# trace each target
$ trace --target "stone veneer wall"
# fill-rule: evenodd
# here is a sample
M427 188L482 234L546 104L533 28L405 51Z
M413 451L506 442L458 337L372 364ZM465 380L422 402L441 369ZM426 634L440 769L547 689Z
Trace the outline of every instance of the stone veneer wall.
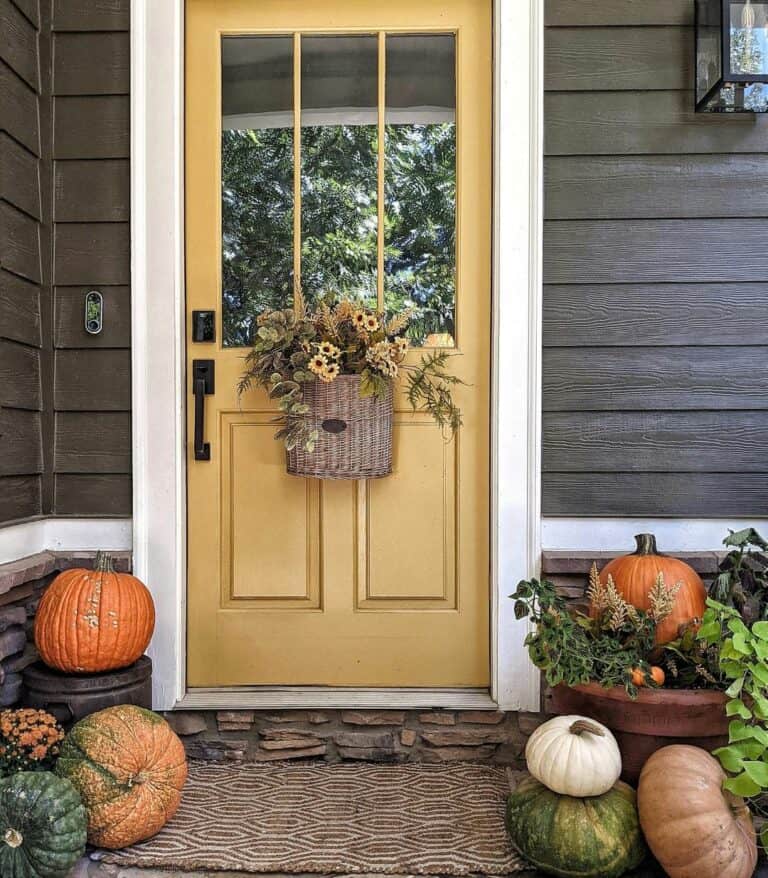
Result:
M0 565L0 707L11 707L23 701L22 684L22 671L38 659L33 638L34 617L41 598L47 587L60 571L78 566L91 567L95 552L62 553L42 552L17 561ZM128 553L114 553L116 569L125 570L130 569L130 557Z
M544 718L538 714L522 714L491 711L403 710L323 710L237 710L166 713L166 717L181 737L191 758L222 762L252 761L257 762L313 758L329 762L354 761L442 763L457 761L479 761L515 766L521 762L527 737Z

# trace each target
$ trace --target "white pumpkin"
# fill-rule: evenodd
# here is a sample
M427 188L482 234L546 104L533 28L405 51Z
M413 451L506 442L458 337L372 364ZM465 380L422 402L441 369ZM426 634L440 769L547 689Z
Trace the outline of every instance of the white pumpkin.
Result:
M525 753L529 773L555 793L581 798L601 795L611 789L618 779L622 769L621 757L617 743L609 729L592 719L573 715L556 717L537 728L528 740Z

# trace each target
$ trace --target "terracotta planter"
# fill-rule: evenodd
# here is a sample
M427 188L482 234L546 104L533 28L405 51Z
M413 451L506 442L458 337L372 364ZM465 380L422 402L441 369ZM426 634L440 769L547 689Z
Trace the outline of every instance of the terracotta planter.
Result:
M729 721L725 713L726 696L722 692L710 690L677 690L653 689L641 690L636 700L631 699L622 687L606 689L595 682L571 688L561 684L550 691L546 699L548 712L559 715L578 714L598 720L611 729L615 736L621 752L623 764L622 780L635 784L646 760L654 751L671 744L690 744L710 751L727 743Z

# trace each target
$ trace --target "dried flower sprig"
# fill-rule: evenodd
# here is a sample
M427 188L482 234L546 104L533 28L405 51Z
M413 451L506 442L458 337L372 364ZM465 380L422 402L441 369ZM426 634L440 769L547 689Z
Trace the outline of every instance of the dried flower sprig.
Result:
M679 582L669 587L666 586L663 572L659 572L654 584L648 594L650 606L649 613L653 620L658 624L670 616L673 611L677 595L681 588L683 583Z

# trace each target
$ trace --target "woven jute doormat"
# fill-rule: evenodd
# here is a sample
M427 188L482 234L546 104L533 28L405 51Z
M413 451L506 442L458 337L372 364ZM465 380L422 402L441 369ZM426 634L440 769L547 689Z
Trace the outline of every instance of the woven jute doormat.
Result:
M267 873L378 873L412 875L506 875L526 868L507 841L504 824L504 805L510 788L504 769L468 764L442 766L422 765L321 764L251 764L232 766L192 763L180 810L172 821L153 839L122 851L96 854L102 861L118 865L189 870L222 870Z

